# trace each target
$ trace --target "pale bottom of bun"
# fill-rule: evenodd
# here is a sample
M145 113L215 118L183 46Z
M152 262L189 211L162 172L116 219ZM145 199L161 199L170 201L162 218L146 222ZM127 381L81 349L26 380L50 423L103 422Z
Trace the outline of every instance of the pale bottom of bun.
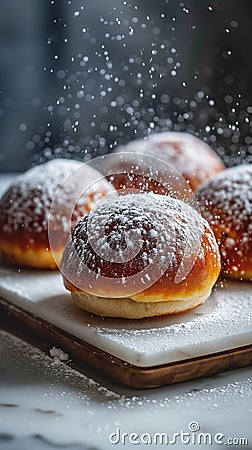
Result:
M31 248L23 249L17 246L6 245L1 245L0 249L5 259L15 264L29 267L33 268L44 269L57 269L60 263L62 256L63 250L60 250L54 253L54 257L51 252L51 251L44 248L40 248L34 249Z
M128 298L110 298L100 297L83 292L71 292L73 301L81 308L90 313L105 317L111 317L136 319L182 313L192 309L202 304L210 296L211 290L210 288L202 293L194 296L196 297L177 300L173 300L156 302L138 302Z

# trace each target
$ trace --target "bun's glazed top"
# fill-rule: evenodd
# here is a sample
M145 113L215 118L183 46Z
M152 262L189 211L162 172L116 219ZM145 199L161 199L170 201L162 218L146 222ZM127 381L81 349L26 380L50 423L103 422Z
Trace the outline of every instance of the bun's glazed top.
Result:
M96 170L77 161L64 159L56 159L41 165L37 166L18 176L14 182L9 188L0 201L0 238L12 239L12 243L16 240L19 246L27 247L27 245L49 245L48 240L48 219L55 221L54 231L65 233L69 231L69 211L73 212L72 217L73 226L79 218L92 209L98 199L112 190L112 186L103 178L95 184L100 175ZM50 211L53 199L60 185L60 190L54 203L55 210L58 213L53 218L53 211ZM76 197L76 193L80 192L80 187L84 194ZM71 174L71 178L66 178ZM67 183L62 183L67 179Z
M197 192L197 196L203 216L208 220L214 232L219 245L222 258L222 268L224 273L240 276L252 277L252 165L241 165L224 171L205 183Z
M177 290L178 298L183 297L187 291L193 290L197 284L200 286L219 274L219 257L217 245L213 234L207 222L190 205L171 197L150 193L125 195L96 208L79 221L69 239L63 255L61 270L63 274L66 287L72 290L89 292L99 296L116 297L129 297L137 301L163 301Z
M224 164L217 154L203 141L189 133L181 132L161 132L152 134L146 139L135 140L125 145L116 148L115 153L125 152L140 153L159 158L175 168L186 179L193 191L194 191L203 183L217 173L225 169ZM131 160L129 155L128 165L130 169ZM120 180L122 185L122 180Z
M44 164L34 167L17 177L11 186L1 200L1 217L5 216L5 221L3 224L4 231L8 232L19 229L21 227L27 230L33 230L39 233L47 229L48 218L51 204L57 188L69 174L82 165L80 162L61 159L57 159ZM63 206L64 206L70 193L63 190L61 200Z

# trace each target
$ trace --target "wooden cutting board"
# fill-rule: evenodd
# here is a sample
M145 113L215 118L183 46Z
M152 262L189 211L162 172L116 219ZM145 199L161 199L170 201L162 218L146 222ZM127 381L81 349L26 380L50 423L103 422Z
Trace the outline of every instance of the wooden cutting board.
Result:
M252 284L248 283L222 281L215 287L211 296L204 305L184 314L162 318L134 320L104 319L85 313L72 303L70 295L63 287L60 274L56 273L19 269L0 261L0 302L2 326L10 327L36 345L43 345L46 350L53 346L59 347L69 354L71 359L79 370L85 371L87 367L91 367L125 385L136 388L154 387L179 382L214 373L230 368L246 366L252 363Z

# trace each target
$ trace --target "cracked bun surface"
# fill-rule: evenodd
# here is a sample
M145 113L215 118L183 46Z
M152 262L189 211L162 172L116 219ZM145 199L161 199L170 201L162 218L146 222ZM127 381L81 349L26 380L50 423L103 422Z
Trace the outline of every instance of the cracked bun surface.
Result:
M213 233L207 221L200 216L197 211L183 201L166 196L152 193L143 194L127 194L95 208L78 222L69 239L63 254L61 269L65 286L72 294L73 300L84 310L103 316L130 318L139 318L180 313L200 305L208 298L220 272L220 263L218 247Z

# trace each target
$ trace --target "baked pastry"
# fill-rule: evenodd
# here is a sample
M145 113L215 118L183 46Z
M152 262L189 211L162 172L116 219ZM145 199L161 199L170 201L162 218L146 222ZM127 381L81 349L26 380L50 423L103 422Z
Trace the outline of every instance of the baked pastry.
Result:
M9 261L30 267L55 269L60 264L62 253L71 230L71 224L69 229L67 221L72 221L73 226L85 213L89 212L99 199L115 189L104 178L94 184L86 192L87 187L101 177L96 170L77 161L62 159L56 159L42 165L34 167L16 178L0 201L0 250ZM48 233L48 222L49 216L51 223L51 234L54 245L52 254ZM54 211L50 214L51 205L56 192L61 184L60 191L54 202ZM71 174L64 185L62 183Z
M102 316L130 318L139 318L157 316L184 312L201 304L209 297L211 290L219 275L220 265L218 247L209 224L190 205L172 197L151 193L143 194L127 194L97 207L79 221L69 239L62 258L61 269L65 287L71 292L73 300L83 309Z
M217 175L200 187L196 194L198 199L202 214L208 221L214 232L216 238L219 245L221 257L222 274L229 277L234 278L252 280L252 165L242 165L232 168L230 168Z
M136 169L130 176L126 175L131 173L132 163L135 164L134 155L137 153L159 158L173 167L182 175L189 184L193 192L203 183L217 173L224 170L225 166L217 154L204 142L198 138L186 132L163 132L150 135L147 139L136 140L131 142L126 145L115 148L115 155L124 152L130 153L124 162L124 170L126 174L113 174L113 183L116 189L135 188L139 188L144 191L152 191L158 193L164 193L164 188L152 180L148 180L148 176L136 176ZM118 161L118 168L120 165L120 161ZM116 162L113 168L116 169Z

